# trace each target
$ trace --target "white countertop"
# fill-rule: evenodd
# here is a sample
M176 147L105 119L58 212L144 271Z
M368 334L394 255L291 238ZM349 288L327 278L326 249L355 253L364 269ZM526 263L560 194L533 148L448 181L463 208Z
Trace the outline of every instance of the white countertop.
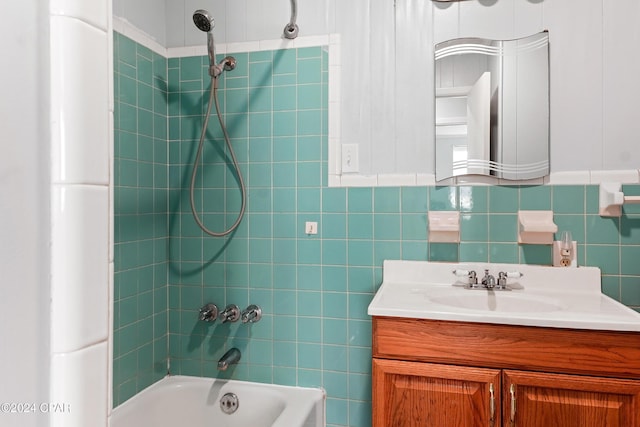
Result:
M567 268L525 265L476 263L440 263L421 261L385 261L383 269L383 283L369 306L368 315L455 321L475 322L563 328L625 331L640 331L640 314L607 296L601 293L600 270L594 267ZM489 269L490 273L497 277L499 271L523 273L523 278L507 279L512 291L465 290L466 277L456 277L452 271L456 270L476 270L479 282L484 274L484 269Z

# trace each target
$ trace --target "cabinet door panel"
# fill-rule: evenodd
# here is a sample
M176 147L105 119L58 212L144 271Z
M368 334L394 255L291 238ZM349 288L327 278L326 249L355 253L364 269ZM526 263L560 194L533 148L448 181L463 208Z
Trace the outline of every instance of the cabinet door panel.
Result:
M500 425L500 370L459 367L425 363L378 359L373 359L373 427L488 427Z
M535 373L519 371L505 371L503 379L504 414L505 425L509 426L511 417L511 401L510 391L513 387L516 401L515 410L515 427L547 427L551 426L572 427L640 427L640 384L635 381L582 376Z

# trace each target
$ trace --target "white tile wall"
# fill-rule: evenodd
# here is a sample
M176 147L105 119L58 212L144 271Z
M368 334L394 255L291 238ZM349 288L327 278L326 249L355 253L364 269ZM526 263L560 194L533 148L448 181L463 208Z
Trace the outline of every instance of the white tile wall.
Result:
M86 183L107 185L109 181L109 102L108 33L79 20L63 16L51 16L51 78L52 160L52 178L55 183Z
M109 356L107 341L83 349L68 353L58 353L53 356L51 367L51 392L52 402L62 404L64 408L69 410L50 411L50 427L107 427L108 400L106 392L108 388L106 370Z
M108 319L108 247L109 221L108 186L68 185L57 185L53 187L52 200L52 324L56 326L52 331L52 352L57 353L67 353L107 339L109 330Z
M50 401L67 405L68 411L49 413L51 426L107 426L110 389L109 376L110 308L113 269L109 267L113 257L112 247L113 231L111 196L113 137L112 7L111 0L84 2L76 0L52 0L50 11L50 106L51 128L51 283L51 370L49 386Z

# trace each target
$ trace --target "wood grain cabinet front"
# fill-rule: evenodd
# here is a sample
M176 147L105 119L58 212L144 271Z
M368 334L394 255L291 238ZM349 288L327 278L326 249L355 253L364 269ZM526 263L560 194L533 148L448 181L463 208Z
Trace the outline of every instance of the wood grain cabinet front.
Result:
M640 370L637 365L640 358L640 334L594 332L590 340L588 331L553 330L549 328L509 327L502 325L475 325L463 323L373 317L373 360L372 369L373 427L640 427ZM544 341L554 337L555 332L559 336L547 342L554 354L566 355L554 364L553 359L544 355ZM464 336L469 337L465 355ZM487 348L473 347L482 341ZM498 349L498 345L506 346L512 350ZM593 346L584 345L593 339Z
M499 396L500 371L496 370L381 359L373 359L373 427L477 427L498 426L500 413Z
M630 380L519 371L503 371L503 397L507 393L503 406L503 418L508 421L504 426L533 427L565 426L570 427L640 427L640 381Z

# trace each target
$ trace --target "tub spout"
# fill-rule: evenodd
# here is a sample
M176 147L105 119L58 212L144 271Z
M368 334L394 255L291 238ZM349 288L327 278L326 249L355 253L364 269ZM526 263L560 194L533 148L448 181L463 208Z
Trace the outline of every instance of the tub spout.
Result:
M232 348L226 352L219 360L217 366L219 370L223 371L227 369L230 365L238 363L241 357L241 353L239 349L235 348Z

